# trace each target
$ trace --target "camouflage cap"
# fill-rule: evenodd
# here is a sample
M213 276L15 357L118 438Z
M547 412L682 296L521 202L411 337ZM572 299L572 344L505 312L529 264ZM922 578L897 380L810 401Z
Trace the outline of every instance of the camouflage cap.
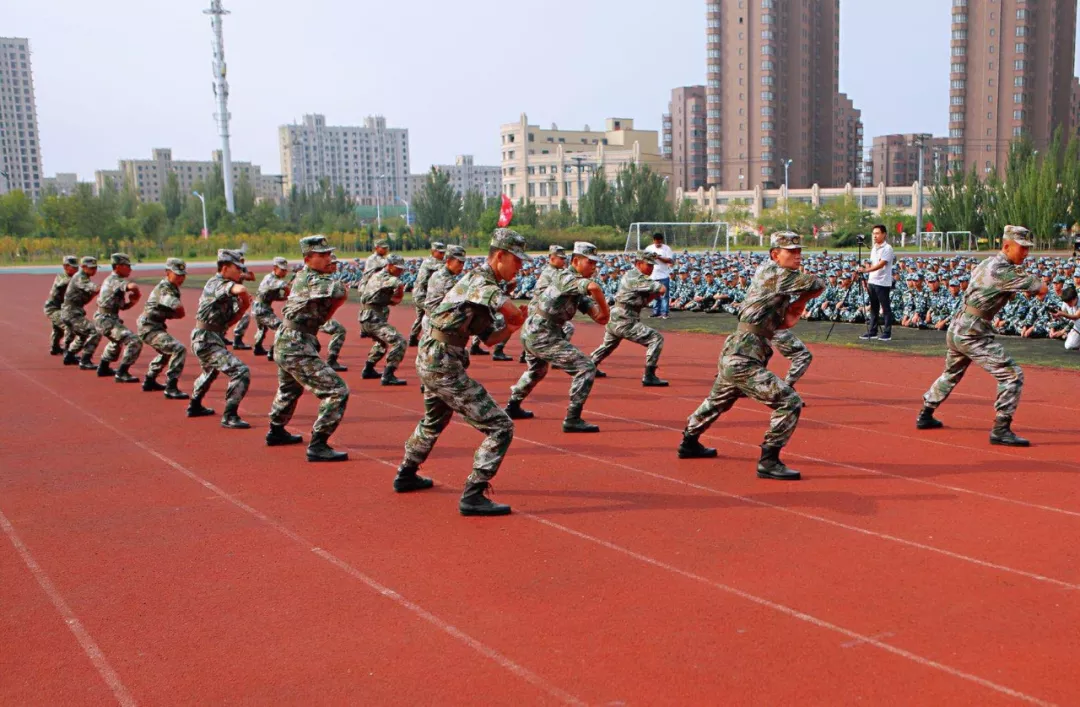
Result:
M506 228L497 228L493 233L492 238L490 243L490 247L509 252L519 258L524 259L528 257L525 248L525 238L512 229Z
M448 258L453 258L463 262L466 257L466 249L459 245L452 245L447 248L446 254Z
M651 251L638 251L635 257L635 261L640 262L645 262L651 264L655 264L659 261L656 253ZM706 274L712 274L711 272Z
M549 255L554 255L562 257L565 257L566 254L563 246L557 244L549 245Z
M1029 229L1020 226L1006 225L1003 236L1005 240L1011 240L1024 247L1034 247L1034 243L1032 239Z
M447 248L446 244L439 242L431 242L431 250L434 252L446 252Z
M778 231L770 235L770 249L775 249L777 248L790 250L801 249L801 236L791 231Z
M389 241L386 239L379 238L381 239L376 240L373 247L380 248L389 248Z
M217 253L217 263L232 264L243 267L243 257L241 253L235 250L227 249L219 249Z
M948 281L948 286L951 287L958 287L960 286L960 282L957 278L953 278Z
M938 278L937 274L933 272L928 272L925 277L925 280L927 283L938 282Z
M398 254L391 254L387 256L387 265L390 266L405 267L405 261L403 257Z
M186 265L185 261L179 258L168 258L165 264L165 269L180 275L186 275Z
M130 265L130 258L127 254L121 253L115 253L110 256L110 261L112 266L121 265Z
M73 255L68 255L63 257L62 264L68 266L77 267L79 262L77 257Z
M80 262L81 266L92 267L98 267L98 262L96 258L92 256L83 256ZM1080 275L1077 276L1080 277Z
M278 256L273 259L273 265L280 268L284 269L288 269L288 261L285 257Z
M302 255L306 255L312 253L324 253L333 252L334 248L330 246L325 236L321 235L312 235L299 240Z
M597 253L597 249L594 244L587 242L574 242L573 255L585 257L594 262L599 262L600 258Z

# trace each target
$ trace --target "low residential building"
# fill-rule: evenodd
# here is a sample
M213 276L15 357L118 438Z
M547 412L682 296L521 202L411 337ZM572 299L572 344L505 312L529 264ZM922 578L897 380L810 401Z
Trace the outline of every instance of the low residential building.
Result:
M918 181L919 150L916 134L895 134L873 137L870 159L872 166L872 178L870 182L874 184L884 184L890 187L909 187ZM928 185L934 184L939 177L944 178L947 170L948 138L930 138L925 147L923 173L923 182Z
M496 196L502 193L501 167L497 166L475 165L473 155L457 155L453 165L433 165L433 168L450 176L451 184L460 197L470 191L474 191L487 198ZM409 176L409 191L414 195L422 188L429 173L425 172Z
M58 173L53 177L48 177L41 180L42 197L52 194L59 196L71 196L76 192L80 183L76 173Z
M704 86L688 86L673 89L667 113L663 115L663 141L662 150L665 157L671 161L672 182L675 189L692 190L707 184L706 154L707 150L706 131L706 91Z

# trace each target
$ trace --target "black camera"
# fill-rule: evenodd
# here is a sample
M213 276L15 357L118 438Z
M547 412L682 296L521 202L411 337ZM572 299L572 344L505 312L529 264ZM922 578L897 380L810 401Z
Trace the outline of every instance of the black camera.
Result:
M856 237L856 241L858 245L865 245L866 241L866 236L863 234L858 234ZM1080 245L1075 246L1080 250Z
M1076 235L1074 238L1074 246L1073 251L1074 255L1080 254L1080 235Z

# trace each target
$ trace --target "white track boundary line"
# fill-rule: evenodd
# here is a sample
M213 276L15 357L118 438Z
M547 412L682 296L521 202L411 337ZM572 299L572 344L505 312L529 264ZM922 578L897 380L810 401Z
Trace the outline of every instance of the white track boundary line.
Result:
M139 448L241 510L259 520L381 595L515 675L565 704L582 705L586 703L536 674L415 603L391 588L382 584L331 553L317 546L277 521L225 491L181 464L115 427L100 417L62 396L52 388L17 369L13 368L7 360L0 358L6 368L45 390L134 446Z
M119 704L125 707L134 707L135 701L95 641L18 535L7 517L0 510L0 527L8 537L28 569L60 615L105 683L110 688Z

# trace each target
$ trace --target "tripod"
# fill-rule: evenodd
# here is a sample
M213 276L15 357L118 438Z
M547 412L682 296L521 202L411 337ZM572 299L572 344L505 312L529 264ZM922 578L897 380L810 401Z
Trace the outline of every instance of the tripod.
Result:
M857 281L865 287L862 270L856 270L853 280L846 290L842 301L846 302ZM832 323L824 341L828 341L840 317L839 306L832 317ZM861 236L857 241L857 263L860 269L862 265L861 250L863 243ZM869 332L869 317L867 317L867 332Z

